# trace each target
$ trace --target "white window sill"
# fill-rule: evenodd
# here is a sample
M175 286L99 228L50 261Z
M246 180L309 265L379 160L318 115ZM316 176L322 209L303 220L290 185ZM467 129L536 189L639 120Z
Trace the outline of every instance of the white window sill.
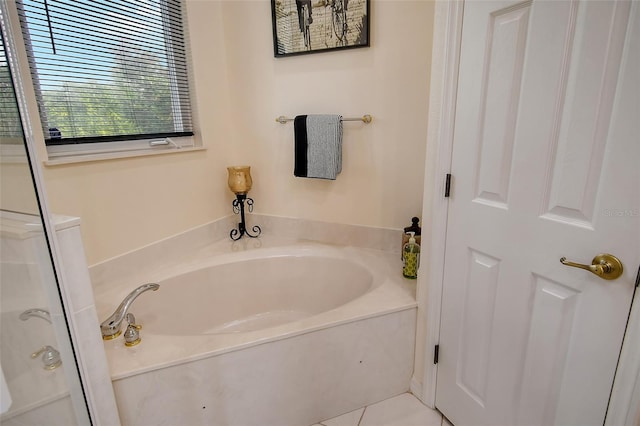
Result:
M48 159L44 162L45 166L53 166L100 161L170 154L185 152L204 151L204 147L196 146L193 135L184 137L162 138L83 144L55 145L47 146Z
M152 149L145 149L96 153L69 154L58 157L54 157L50 156L48 160L44 161L44 165L48 167L63 165L110 160L151 156L185 153L189 152L206 151L206 148L202 147L190 146L178 148L169 146L167 147L159 147Z

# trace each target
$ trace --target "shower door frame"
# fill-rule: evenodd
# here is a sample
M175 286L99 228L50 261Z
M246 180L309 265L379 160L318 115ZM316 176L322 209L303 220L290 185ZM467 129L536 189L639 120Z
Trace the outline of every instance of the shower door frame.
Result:
M462 30L462 20L465 0L437 0L435 7L427 144L423 200L423 217L429 218L429 225L423 234L430 243L423 267L427 272L418 276L417 300L419 308L419 319L416 347L422 346L422 353L418 350L416 355L422 355L423 369L421 377L413 377L410 390L431 408L435 408L437 365L434 361L436 347L439 343L445 256L444 250L448 220L448 198L444 198L444 190L451 167L453 155L453 143ZM633 397L640 395L640 328L640 291L635 291L632 306L606 415L605 426L620 424L633 413L640 417L640 402L634 402Z

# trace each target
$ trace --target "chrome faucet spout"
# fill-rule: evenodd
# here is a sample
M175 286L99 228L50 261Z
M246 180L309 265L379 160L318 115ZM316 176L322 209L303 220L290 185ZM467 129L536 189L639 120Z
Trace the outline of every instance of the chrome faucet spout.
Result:
M103 322L100 327L102 335L104 340L109 340L118 337L121 333L121 325L133 301L141 294L149 290L156 291L159 287L159 285L155 283L149 283L140 286L127 295L112 315Z

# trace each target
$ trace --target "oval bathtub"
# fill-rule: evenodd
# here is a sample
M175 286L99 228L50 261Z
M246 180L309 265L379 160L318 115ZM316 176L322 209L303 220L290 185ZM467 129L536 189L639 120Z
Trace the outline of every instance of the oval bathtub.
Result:
M192 335L255 331L307 318L343 305L366 293L373 285L373 274L362 265L348 259L335 258L309 253L305 255L299 253L240 260L209 266L159 281L160 289L156 294L142 296L146 299L135 307L136 317L144 320L146 332L171 335Z
M397 254L372 250L307 243L264 248L270 241L261 235L261 248L230 252L226 242L189 257L188 261L158 270L139 273L135 282L123 282L96 296L100 318L108 316L128 292L145 282L158 282L160 289L142 294L132 305L130 311L142 325L140 345L125 348L122 337L104 342L122 424L284 425L305 426L407 391L412 374L416 315L415 281L402 279Z

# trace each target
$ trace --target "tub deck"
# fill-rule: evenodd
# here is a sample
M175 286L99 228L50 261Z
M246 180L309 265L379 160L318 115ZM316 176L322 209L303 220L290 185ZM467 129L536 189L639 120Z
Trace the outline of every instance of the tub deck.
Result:
M133 347L125 347L122 337L104 342L112 378L116 380L155 370L190 362L278 340L289 338L340 325L392 313L416 308L415 291L415 281L404 279L401 273L401 264L395 254L378 250L296 241L264 236L256 240L244 239L237 242L222 241L188 252L163 266L152 270L138 269L134 277L124 277L108 286L95 289L95 294L99 317L106 318L132 289L146 282L157 282L192 271L222 263L262 256L268 256L293 250L297 253L317 253L321 255L349 259L371 270L376 280L370 290L356 299L328 311L297 319L294 312L266 312L267 321L276 317L275 325L252 331L189 335L161 334L144 329L145 317L137 315L137 308L145 304L145 299L154 297L155 292L141 295L133 304L130 310L136 317L137 322L143 325L141 332L142 343ZM261 318L238 318L239 321L259 321ZM215 295L211 295L211 309L215 309ZM282 323L282 315L292 320Z
M248 425L299 426L313 424L408 391L413 369L417 309L414 280L403 279L398 253L385 251L278 238L263 234L258 240L245 239L235 242L225 240L180 253L169 261L149 262L147 269L125 258L128 276L104 281L95 290L98 312L105 319L131 290L146 282L161 282L165 279L223 263L287 253L310 254L351 261L358 265L353 271L369 271L367 284L345 282L348 291L332 301L320 292L304 293L309 300L297 307L274 308L261 318L258 311L245 310L250 315L234 319L239 323L212 322L231 329L223 330L197 326L192 321L200 316L172 314L186 323L168 327L169 323L149 318L145 329L145 306L151 306L151 298L164 290L141 295L130 308L142 325L140 345L128 348L124 346L122 338L104 342L121 420L126 425L177 424L217 426ZM215 295L201 294L205 286L199 285L197 293L206 302L211 299L211 310L216 309ZM318 284L316 279L314 286L322 286L322 291L339 291L341 285ZM239 293L246 296L263 289L248 286ZM102 272L115 276L113 269L102 268ZM166 291L168 301L178 297ZM218 288L215 293L225 293L225 288ZM341 264L333 261L327 269ZM269 298L270 294L262 292L262 297ZM201 312L202 304L194 310ZM149 253L159 252L155 247ZM215 271L208 276L217 277Z

